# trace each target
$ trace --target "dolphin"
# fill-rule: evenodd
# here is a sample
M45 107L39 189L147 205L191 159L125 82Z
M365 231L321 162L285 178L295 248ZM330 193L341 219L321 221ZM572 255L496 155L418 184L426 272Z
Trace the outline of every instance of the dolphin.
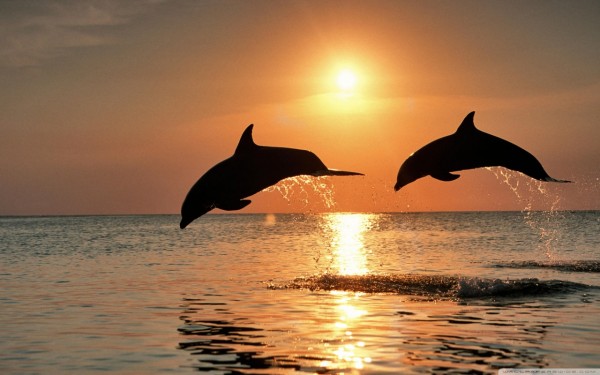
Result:
M443 181L453 181L461 176L452 172L483 167L501 166L524 174L537 180L552 182L572 182L565 180L560 180L550 177L546 172L539 161L529 152L510 142L479 130L475 127L473 119L476 112L471 112L464 119L455 133L438 139L426 145L409 156L400 167L397 177L397 181L394 187L395 191L418 179L429 175L434 178Z
M341 176L364 175L360 173L330 169L312 152L305 150L289 148L260 146L255 143L252 136L253 124L250 124L243 133L233 156L217 164L210 169L193 185L182 204L180 228L184 228L196 219L215 208L229 211L240 210L252 202L244 198L250 196L286 178L300 175L323 176Z

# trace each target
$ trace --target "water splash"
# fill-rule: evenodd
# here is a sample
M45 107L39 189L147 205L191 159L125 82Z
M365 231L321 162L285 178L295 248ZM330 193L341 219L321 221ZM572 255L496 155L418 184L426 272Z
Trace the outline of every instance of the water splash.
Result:
M282 285L270 284L266 286L271 289L302 289L331 291L335 290L368 293L390 293L417 296L438 299L456 299L473 298L535 296L546 294L570 293L588 289L593 287L586 285L567 281L555 280L541 280L534 278L517 279L513 280L490 279L475 277L465 277L441 275L389 274L349 275L329 274L322 274L305 277L300 277Z
M492 172L496 177L507 185L524 207L521 211L523 213L525 222L530 228L538 233L538 249L544 254L547 259L551 260L555 259L555 250L563 235L563 229L560 224L564 214L559 210L560 198L557 194L551 193L544 182L528 178L526 184L521 185L522 178L522 174L505 168L493 167L486 167L486 169ZM549 208L546 210L540 211L534 208L541 205Z
M520 202L524 204L524 211L532 211L534 206L548 206L550 211L554 211L558 209L560 201L560 196L552 193L547 189L547 182L540 181L527 177L527 183L521 184L523 180L523 174L501 167L486 167L487 170L492 172L498 180L500 180L508 186Z
M596 273L600 273L600 261L592 260L580 260L576 261L547 262L529 261L516 261L505 263L495 264L494 267L501 268L527 268L534 269L538 268L551 269L566 272L577 272Z
M317 177L302 175L284 179L278 183L263 190L267 192L271 192L275 191L280 193L285 200L290 204L297 201L302 202L304 209L312 202L311 198L318 198L328 210L335 207L335 203L333 183L325 176Z
M284 179L278 183L263 190L266 192L278 192L286 200L289 205L299 202L303 205L303 210L309 212L313 211L310 206L315 207L315 202L320 203L327 210L332 210L336 205L333 182L325 176L316 177L305 175L301 175ZM318 249L324 248L329 250L323 255L319 249L313 257L317 268L322 264L326 268L326 272L330 271L334 264L333 250L329 241L324 241L318 245ZM325 257L325 261L321 260Z

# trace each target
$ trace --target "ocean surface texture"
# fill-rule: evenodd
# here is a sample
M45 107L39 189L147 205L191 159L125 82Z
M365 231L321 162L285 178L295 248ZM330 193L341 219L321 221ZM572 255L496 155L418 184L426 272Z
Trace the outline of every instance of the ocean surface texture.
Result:
M0 374L145 374L190 373L229 374L394 374L497 373L500 368L600 368L600 212L522 212L407 213L391 214L206 215L180 231L177 216L0 217Z

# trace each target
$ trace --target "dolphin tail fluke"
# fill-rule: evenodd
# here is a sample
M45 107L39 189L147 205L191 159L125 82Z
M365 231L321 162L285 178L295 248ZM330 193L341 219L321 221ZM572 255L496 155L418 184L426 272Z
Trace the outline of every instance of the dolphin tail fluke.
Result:
M544 181L550 182L567 183L571 183L574 181L566 180L556 179L549 176L548 176L544 178Z
M345 171L333 169L324 169L326 170L321 170L317 171L312 175L317 176L352 176L356 175L363 176L365 175L362 173L357 172Z

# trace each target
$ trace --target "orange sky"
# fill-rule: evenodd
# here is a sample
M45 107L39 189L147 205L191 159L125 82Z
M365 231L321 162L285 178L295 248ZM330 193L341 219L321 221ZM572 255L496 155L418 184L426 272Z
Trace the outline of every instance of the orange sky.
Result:
M460 210L600 209L600 28L600 3L596 1L199 1L103 1L0 2L0 215L177 213L190 186L211 166L231 155L244 128L252 122L257 144L310 149L330 167L363 172L366 177L337 177L285 185L293 189L287 199L276 189L254 195L252 204L240 212L268 212ZM499 174L488 170L464 171L460 179L447 183L424 177L394 194L392 189L399 166L409 154L434 139L453 133L465 115L475 109L475 123L480 129L514 142L537 156L552 177L577 181L573 184L543 184L544 194L528 177L510 174L510 187ZM342 68L355 72L358 82L349 95L341 95L335 79Z

